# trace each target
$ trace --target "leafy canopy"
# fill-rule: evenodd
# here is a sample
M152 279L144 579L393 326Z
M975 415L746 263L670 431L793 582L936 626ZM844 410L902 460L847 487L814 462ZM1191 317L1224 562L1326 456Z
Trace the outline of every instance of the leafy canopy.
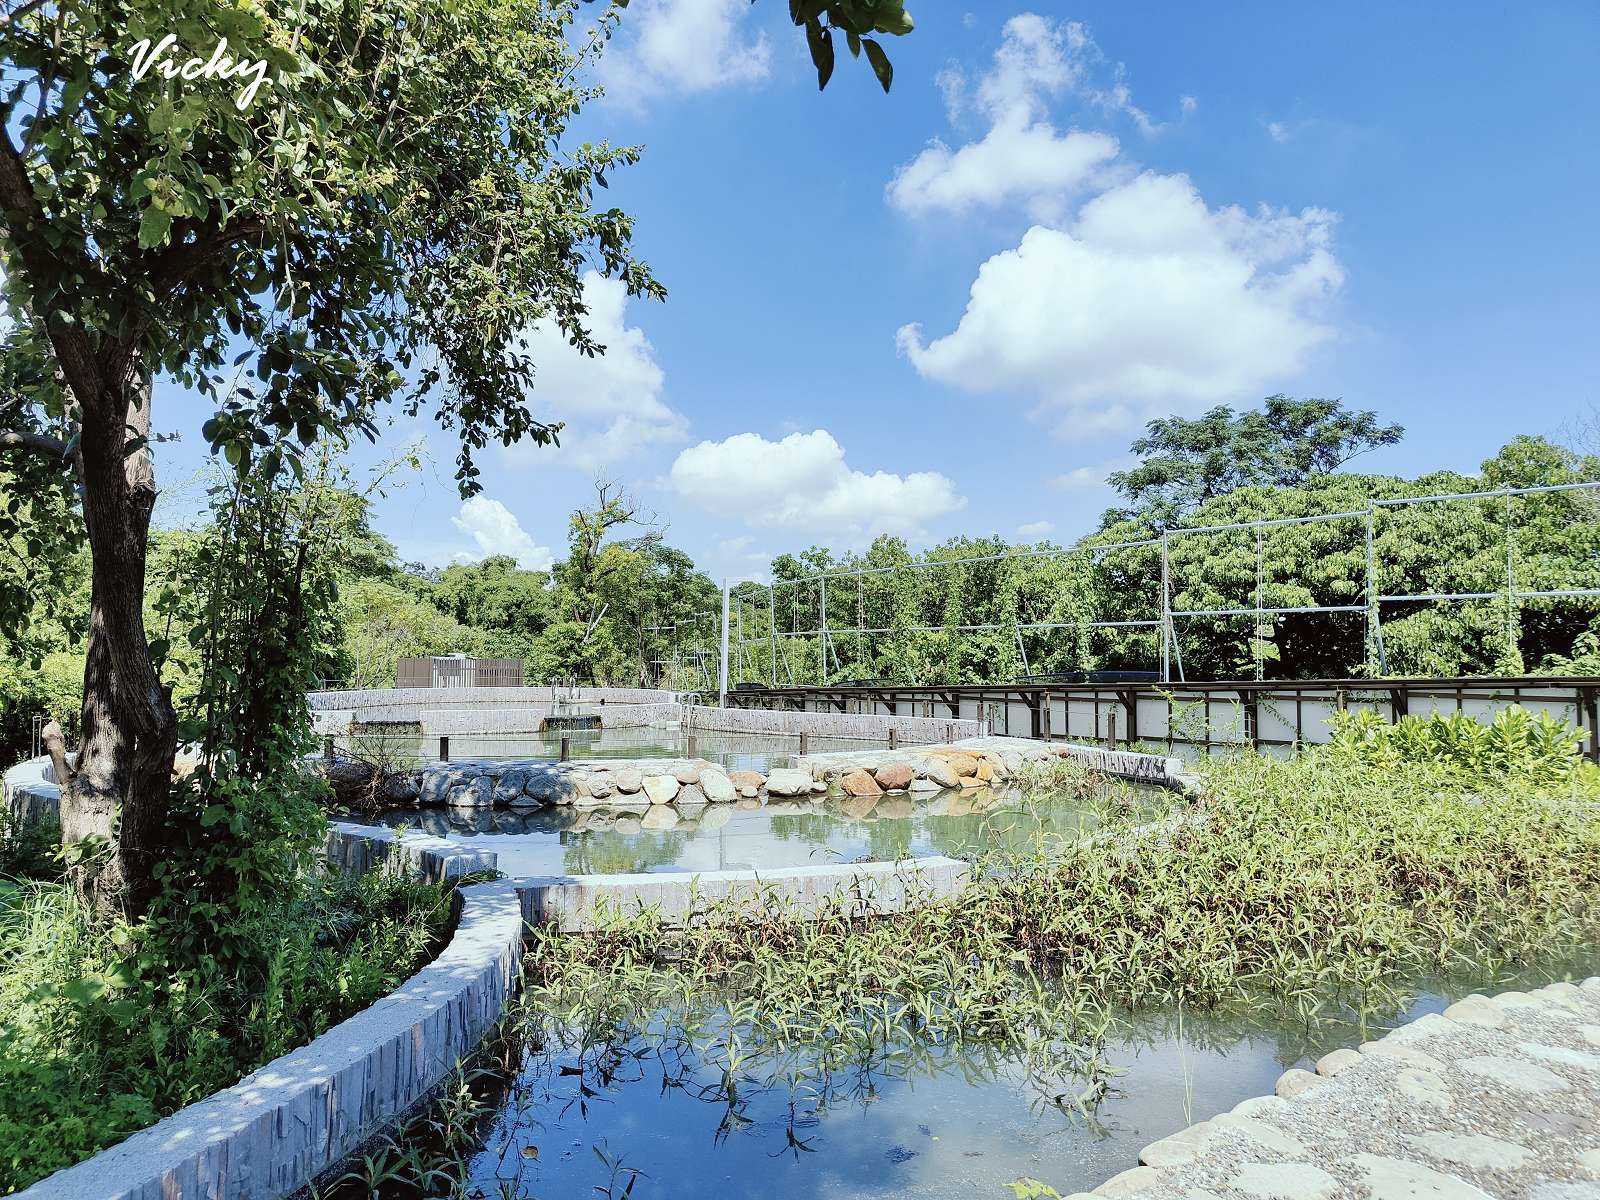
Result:
M1108 521L1138 515L1160 528L1170 525L1206 501L1244 486L1296 487L1318 474L1325 474L1373 448L1397 443L1405 432L1399 424L1380 424L1374 412L1348 410L1340 399L1294 398L1280 394L1266 398L1263 409L1239 412L1222 405L1195 419L1174 416L1152 420L1130 449L1142 460L1135 468L1113 473L1108 482L1126 498L1130 507L1108 513Z

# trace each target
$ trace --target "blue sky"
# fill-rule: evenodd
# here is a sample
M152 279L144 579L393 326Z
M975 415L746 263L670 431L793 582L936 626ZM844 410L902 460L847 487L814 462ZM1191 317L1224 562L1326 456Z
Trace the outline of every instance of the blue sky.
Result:
M505 551L538 566L563 547L568 510L589 495L596 471L624 483L670 526L669 537L715 574L760 574L773 554L817 543L858 546L884 530L924 543L959 533L1067 539L1087 530L1111 498L1101 482L1149 416L1256 402L1270 392L1338 396L1408 426L1406 441L1362 466L1403 473L1474 466L1516 432L1552 432L1600 399L1595 199L1600 190L1600 7L1587 3L1354 6L912 3L916 33L890 42L897 82L885 97L863 65L845 59L823 95L780 0L635 0L600 70L611 93L583 117L582 135L644 144L644 163L613 179L612 198L637 216L637 246L671 293L665 305L628 300L600 280L591 289L605 360L578 360L541 330L530 333L545 360L535 411L570 423L564 447L485 452L484 496L464 510L449 481L453 447L436 429L429 440L435 466L381 502L377 522L407 557L435 563ZM388 446L428 432L399 423Z

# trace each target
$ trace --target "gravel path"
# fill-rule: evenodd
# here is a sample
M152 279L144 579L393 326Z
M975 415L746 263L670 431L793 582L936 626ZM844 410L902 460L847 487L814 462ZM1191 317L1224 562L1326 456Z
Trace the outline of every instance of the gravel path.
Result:
M1439 1015L1426 1016L1356 1050L1337 1050L1318 1061L1316 1073L1292 1069L1279 1080L1276 1096L1248 1100L1226 1113L1145 1147L1139 1165L1076 1197L1124 1197L1139 1200L1546 1200L1600 1200L1600 980L1599 976L1581 984L1559 983L1531 991L1467 997Z

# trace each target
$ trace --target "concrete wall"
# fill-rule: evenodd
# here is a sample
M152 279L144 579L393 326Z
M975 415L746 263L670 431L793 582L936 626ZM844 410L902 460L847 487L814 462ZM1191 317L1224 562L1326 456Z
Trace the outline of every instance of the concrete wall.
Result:
M550 704L557 701L596 702L603 700L607 704L657 703L677 700L678 693L655 689L538 687L405 688L333 690L307 693L308 703L313 710L351 710L378 709L388 706L403 706L409 709L486 707L505 708L529 704Z
M802 732L821 738L851 739L886 744L890 729L895 730L899 741L904 744L942 743L980 735L978 722L935 717L827 712L803 712L763 709L719 708L697 705L684 705L682 718L685 728L707 731L767 734L798 734Z

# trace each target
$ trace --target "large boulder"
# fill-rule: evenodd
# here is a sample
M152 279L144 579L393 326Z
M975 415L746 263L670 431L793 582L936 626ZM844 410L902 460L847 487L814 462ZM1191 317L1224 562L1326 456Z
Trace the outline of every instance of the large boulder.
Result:
M675 804L682 810L684 806L704 806L708 799L701 786L694 784L681 785L674 800Z
M494 803L493 780L487 775L478 775L452 788L449 794L447 803L452 807L469 809L492 808Z
M899 762L887 764L878 768L875 773L875 779L878 785L885 790L906 790L914 777L914 772L909 763Z
M714 766L703 769L700 774L699 787L704 793L706 800L712 803L725 803L735 801L739 792L729 775L720 768Z
M590 778L588 786L589 796L595 799L604 799L612 795L615 789L615 782L610 772L600 772Z
M677 767L673 774L678 783L685 785L697 784L700 780L702 772L700 767L694 763L687 763Z
M621 794L631 794L639 792L643 784L643 773L638 767L625 767L615 772L614 778L615 790Z
M853 797L876 797L882 794L883 790L877 782L872 773L864 769L856 769L844 775L840 781L841 786L846 793Z
M653 805L665 805L672 801L680 790L680 783L673 775L658 775L645 776L642 781L643 790Z
M943 790L941 785L933 779L919 777L913 779L908 786L908 791L915 793L931 793Z
M942 757L929 757L919 764L919 775L943 788L956 787L960 785L960 776L954 767Z
M977 773L979 761L976 755L963 751L939 751L936 756L946 761L959 777L969 777Z
M522 798L529 779L529 772L527 768L513 767L505 770L496 781L494 787L494 799L497 804L508 806Z
M766 784L766 779L760 772L744 770L729 773L729 778L736 788L740 797L747 799L755 798Z
M766 789L770 795L788 797L811 794L815 781L809 771L793 768L778 768L771 771L766 780Z

